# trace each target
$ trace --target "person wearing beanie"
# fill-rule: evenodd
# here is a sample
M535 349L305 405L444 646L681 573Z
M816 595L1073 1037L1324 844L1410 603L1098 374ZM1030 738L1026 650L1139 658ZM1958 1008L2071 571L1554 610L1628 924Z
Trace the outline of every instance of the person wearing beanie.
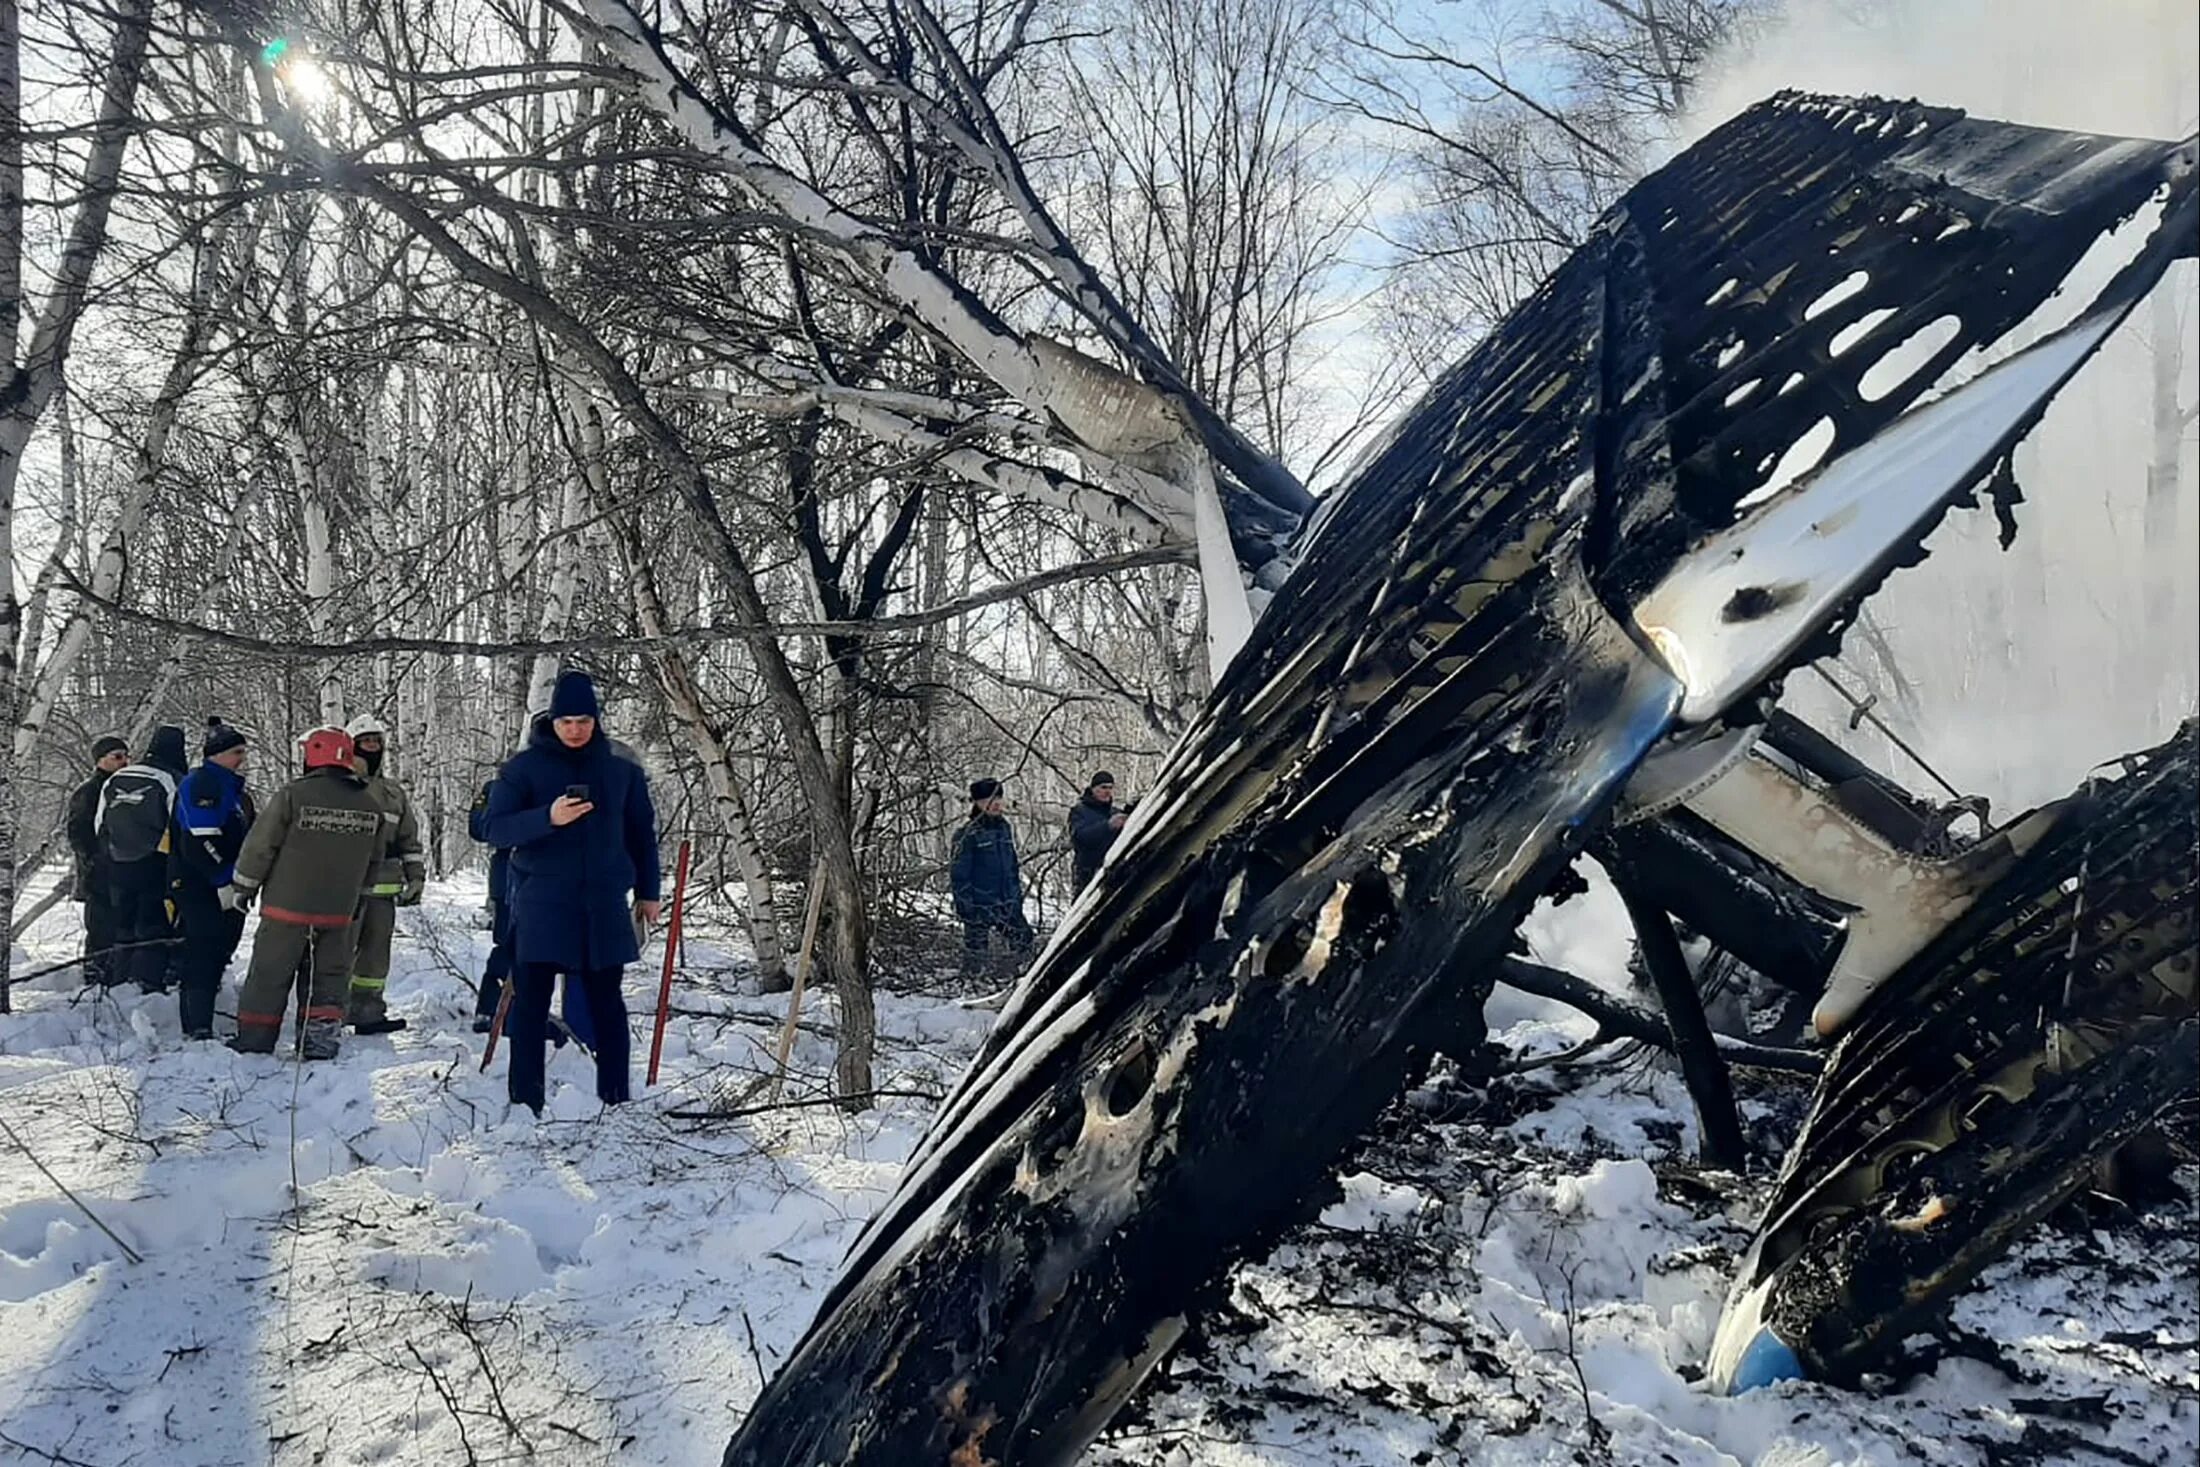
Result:
M965 928L959 975L973 976L986 969L990 936L998 930L1006 939L1013 959L1019 966L1034 944L1034 933L1024 915L1020 871L1013 831L1005 817L1001 781L984 777L970 784L971 815L955 838L951 868L951 890L955 911Z
M177 789L188 768L183 728L162 724L153 734L143 760L116 771L103 786L94 819L95 836L109 869L109 890L116 921L116 951L101 980L109 986L132 980L146 993L166 992L174 938L167 886L172 817Z
M255 819L255 807L242 773L249 749L244 735L233 726L213 717L202 742L204 761L183 778L176 797L168 876L171 903L181 941L176 956L180 1024L186 1039L212 1039L213 1012L221 981L241 941L245 919L244 907L232 882L236 861Z
M1107 770L1094 774L1077 803L1072 806L1069 817L1069 832L1072 849L1072 897L1079 895L1097 874L1126 820L1126 814L1114 806L1115 777Z
M353 766L352 738L341 728L322 726L303 739L304 773L278 791L251 830L236 860L232 881L242 905L260 897L262 912L237 1009L238 1031L229 1043L239 1053L271 1053L275 1049L301 961L310 974L298 1025L298 1051L309 1061L336 1057L352 963L354 914L369 872L384 847L383 808Z
M74 899L84 905L85 931L84 982L104 983L118 931L109 870L95 824L101 796L108 779L129 763L126 742L110 735L93 742L90 752L92 771L89 777L72 791L66 809L65 834L74 859Z
M652 924L658 918L661 874L655 814L641 767L618 753L601 725L597 689L585 673L569 670L558 677L547 714L534 722L526 747L505 763L491 789L480 831L488 844L510 850L507 891L512 920L514 995L508 1019L510 1102L540 1114L546 1099L545 1046L552 992L560 972L583 990L595 1042L598 1099L609 1106L630 1099L628 1020L621 988L625 966L640 957L636 920Z
M360 715L346 728L354 746L354 765L383 809L385 843L362 891L355 923L354 957L347 1002L347 1021L359 1035L376 1035L404 1029L407 1021L388 1017L385 995L398 907L417 905L425 891L425 864L417 814L407 791L386 771L387 729L374 715Z

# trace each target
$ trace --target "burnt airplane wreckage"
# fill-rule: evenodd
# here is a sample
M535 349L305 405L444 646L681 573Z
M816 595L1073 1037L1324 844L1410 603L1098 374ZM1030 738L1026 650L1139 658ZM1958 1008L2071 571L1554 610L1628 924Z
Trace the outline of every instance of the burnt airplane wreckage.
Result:
M1398 1091L1431 1028L1473 1036L1522 918L1584 852L1618 873L1655 972L1672 913L1769 976L1812 993L1831 1057L1721 1326L1710 1377L1723 1390L1800 1373L1845 1381L1869 1366L2196 1079L2194 728L2098 772L2071 800L1970 835L1773 708L1784 675L1830 652L1863 598L1982 486L2011 527L2006 457L2056 393L2200 232L2192 145L2039 131L1921 105L1782 95L1738 117L1633 190L1543 287L1425 397L1309 528L1293 567L1089 889L1025 981L724 1458L729 1465L1073 1462L1225 1281L1317 1206L1324 1179ZM1703 1017L1686 977L1662 988L1676 1040Z

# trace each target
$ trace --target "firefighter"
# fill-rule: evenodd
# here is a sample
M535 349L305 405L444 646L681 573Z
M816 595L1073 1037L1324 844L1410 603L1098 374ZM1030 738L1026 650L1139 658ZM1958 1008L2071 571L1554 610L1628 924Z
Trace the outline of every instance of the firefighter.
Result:
M370 871L387 848L382 805L353 766L353 740L342 728L322 726L303 739L305 774L278 791L253 827L238 858L233 879L240 904L262 896L261 919L238 1008L238 1032L229 1045L240 1053L273 1052L301 957L310 959L310 980L300 1016L299 1049L308 1061L335 1057L353 956L354 917Z
M171 899L182 942L175 965L179 982L179 1018L186 1039L210 1040L216 998L224 975L242 937L245 915L233 883L234 864L255 818L255 807L242 773L247 755L247 740L239 730L217 718L210 720L202 745L203 762L183 779L175 799L174 832L169 869Z
M355 949L347 1002L347 1021L358 1035L376 1035L404 1029L407 1021L388 1017L385 997L397 907L418 905L424 891L425 867L416 809L403 787L385 772L387 730L379 719L370 714L356 717L345 730L353 742L353 764L383 812L383 846L360 897L355 924Z

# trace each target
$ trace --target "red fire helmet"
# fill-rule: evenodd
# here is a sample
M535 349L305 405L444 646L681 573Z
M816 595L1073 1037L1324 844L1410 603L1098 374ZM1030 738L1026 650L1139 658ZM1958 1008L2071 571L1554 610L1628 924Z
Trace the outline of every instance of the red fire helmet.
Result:
M323 767L351 767L354 754L353 739L342 727L324 726L310 731L300 739L303 750L303 766L308 771Z

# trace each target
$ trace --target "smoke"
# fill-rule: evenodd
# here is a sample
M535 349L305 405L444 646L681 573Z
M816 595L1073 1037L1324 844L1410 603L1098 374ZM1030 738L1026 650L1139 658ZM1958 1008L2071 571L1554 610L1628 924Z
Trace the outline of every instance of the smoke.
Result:
M1882 642L1852 633L1835 674L1879 697L1876 709L1958 788L1992 797L1999 817L2069 792L2095 763L2165 738L2200 696L2200 464L2195 463L2196 321L2194 272L2182 263L2063 394L2015 459L2024 495L2016 545L2000 552L1991 511L1955 511L1930 542L1926 564L1896 575L1867 609ZM1998 119L2076 130L2162 137L2188 136L2200 117L2200 9L2189 0L2127 0L2079 5L2063 0L1797 0L1715 60L1699 89L1683 143L1781 88L1919 99ZM1933 788L1916 766L1866 727L1847 730L1848 707L1811 673L1791 678L1787 704L1920 792ZM2176 484L2175 498L2148 515L2149 480Z

